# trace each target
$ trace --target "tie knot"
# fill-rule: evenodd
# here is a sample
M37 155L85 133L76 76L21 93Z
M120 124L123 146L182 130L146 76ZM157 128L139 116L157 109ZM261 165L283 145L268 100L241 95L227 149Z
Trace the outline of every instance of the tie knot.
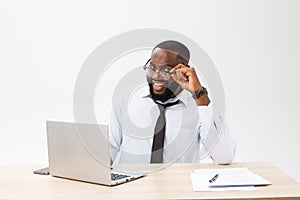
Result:
M172 106L180 103L180 100L177 100L177 101L165 104L157 103L159 102L154 101L159 107L160 110L162 106L164 109L168 107L171 107Z

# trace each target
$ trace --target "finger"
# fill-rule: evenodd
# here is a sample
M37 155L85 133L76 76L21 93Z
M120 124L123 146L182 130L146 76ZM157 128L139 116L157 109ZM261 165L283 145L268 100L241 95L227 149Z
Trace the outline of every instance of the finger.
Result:
M193 75L194 73L193 69L187 68L183 68L176 70L176 74L177 72L179 74L180 72L183 76L188 77Z
M188 84L188 80L186 80L181 74L181 77L179 77L175 74L172 74L171 76L175 82L177 82L181 87L186 88L187 84Z
M174 73L175 74L171 74L171 76L177 83L179 80L176 74Z
M171 74L171 76L175 81L179 83L180 82L184 82L188 81L188 78L183 74L185 73L181 73L181 72L177 70L175 73Z
M184 81L182 80L187 81L188 79L188 77L187 72L188 74L187 70L183 69L178 69L180 70L176 70L176 74L178 78L178 79Z
M170 72L173 72L179 69L184 68L188 68L188 67L181 63L180 63L174 67Z

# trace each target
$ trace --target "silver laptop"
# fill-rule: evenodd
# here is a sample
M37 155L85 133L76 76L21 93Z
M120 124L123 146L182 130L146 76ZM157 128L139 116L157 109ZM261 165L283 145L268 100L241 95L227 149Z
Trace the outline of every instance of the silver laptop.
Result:
M143 174L122 173L112 169L111 167L109 143L108 136L109 138L109 132L108 125L102 125L79 123L60 122L52 121L47 121L47 123L48 159L49 157L50 176L59 177L87 182L101 184L111 186L126 182L143 176Z

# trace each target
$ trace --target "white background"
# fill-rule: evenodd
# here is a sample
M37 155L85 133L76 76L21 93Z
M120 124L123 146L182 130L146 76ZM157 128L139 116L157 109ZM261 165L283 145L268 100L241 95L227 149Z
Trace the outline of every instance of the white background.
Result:
M163 28L175 31L185 35L199 44L208 54L216 65L224 85L226 97L226 116L232 133L238 143L235 161L265 161L272 162L300 182L300 133L298 125L300 121L300 81L299 77L300 73L300 1L281 0L211 1L182 1L178 0L162 1L155 0L147 1L35 1L0 1L0 135L0 164L17 163L47 163L45 120L50 119L69 121L73 120L72 109L74 84L81 66L89 54L101 43L115 35L138 28Z

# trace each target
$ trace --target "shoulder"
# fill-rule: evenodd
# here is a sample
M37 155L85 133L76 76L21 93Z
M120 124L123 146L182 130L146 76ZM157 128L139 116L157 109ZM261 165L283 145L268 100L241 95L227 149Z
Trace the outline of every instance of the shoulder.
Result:
M140 101L144 101L148 97L150 93L148 84L145 83L143 84L136 86L138 87L132 88L123 89L114 93L112 101L113 107L123 107L123 109L127 105L133 102Z
M145 84L142 84L133 89L130 94L130 97L138 97L142 98L143 97L147 97L149 94L150 96L149 87L147 83L143 83Z

